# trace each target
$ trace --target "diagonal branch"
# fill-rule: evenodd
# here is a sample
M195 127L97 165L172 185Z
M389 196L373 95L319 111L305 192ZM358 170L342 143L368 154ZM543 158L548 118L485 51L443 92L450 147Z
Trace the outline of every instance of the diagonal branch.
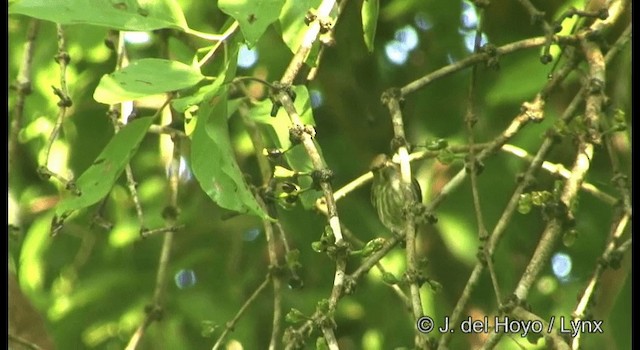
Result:
M400 165L400 169L404 201L406 203L412 204L414 196L411 192L412 186L412 178L406 139L404 131L404 124L400 104L399 90L395 89L383 94L382 101L387 107L390 113L394 131L394 141L397 141L398 145L395 156ZM416 255L416 235L414 215L406 215L403 232L403 236L406 242L405 248L406 254L406 275L409 282L411 303L414 323L423 316L423 308L420 293L420 288L421 282L419 276L420 275ZM426 335L415 328L415 346L418 348L425 348Z
M32 90L31 75L33 55L34 55L35 43L39 28L40 21L32 18L28 24L26 40L24 44L22 62L18 74L15 85L18 94L14 108L13 118L10 125L9 144L9 156L12 161L16 155L19 141L18 140L19 133L22 128L25 100Z

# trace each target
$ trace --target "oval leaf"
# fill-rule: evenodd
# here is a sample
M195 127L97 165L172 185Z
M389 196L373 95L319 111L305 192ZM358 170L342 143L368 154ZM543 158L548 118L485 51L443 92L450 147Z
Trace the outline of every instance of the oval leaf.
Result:
M372 52L374 48L374 41L376 30L379 11L379 0L364 0L362 6L361 12L363 28L364 40L369 52Z
M234 151L228 134L227 115L227 88L225 87L206 96L198 114L198 120L192 138L192 148L191 159L193 172L203 190L216 203L221 207L243 213L252 213L263 218L270 218L259 205L247 184L234 156Z
M141 31L150 31L163 28L171 28L184 30L188 28L183 12L175 0L96 0L90 1L84 0L80 1L74 0L19 0L9 5L9 14L20 14L65 25L72 24L87 24L107 27L120 30Z
M114 104L166 92L179 90L190 87L201 81L204 77L198 69L180 62L161 59L150 58L135 61L127 67L102 77L94 93L94 99L99 102L107 104Z
M192 135L191 152L191 162L192 170L201 187L210 198L221 207L243 213L251 213L266 219L272 219L261 208L250 189L236 161L228 130L228 88L224 83L229 81L235 77L236 63L236 56L239 49L239 42L232 42L230 46L231 56L214 82L204 95L200 104L195 128Z
M93 163L77 180L76 184L81 193L79 196L73 196L63 199L56 208L56 216L63 219L74 211L80 209L93 205L99 201L107 195L136 151L152 122L154 117L146 117L132 121L124 127L113 137Z
M284 4L285 0L255 0L249 1L227 0L220 0L218 4L221 10L238 21L240 28L249 47L253 47L271 23L278 19L281 10Z

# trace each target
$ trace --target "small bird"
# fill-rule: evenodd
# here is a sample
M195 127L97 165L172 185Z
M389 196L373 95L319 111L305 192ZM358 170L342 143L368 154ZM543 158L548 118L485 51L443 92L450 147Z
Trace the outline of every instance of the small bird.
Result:
M406 202L403 192L403 185L399 165L393 162L384 154L380 154L373 159L370 168L374 176L371 192L371 200L383 225L395 234L401 235L404 229L406 217L405 211L405 207L412 202L422 203L422 196L420 186L417 180L413 177L410 190L412 195L411 202Z

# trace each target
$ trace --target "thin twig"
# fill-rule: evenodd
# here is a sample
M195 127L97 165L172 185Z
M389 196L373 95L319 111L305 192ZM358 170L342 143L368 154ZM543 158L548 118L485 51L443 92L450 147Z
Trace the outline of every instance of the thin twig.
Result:
M369 183L373 178L373 171L368 171L355 179L333 192L336 202L344 198L350 193ZM440 151L417 151L409 155L409 159L411 162L421 160L434 158L438 157L441 153ZM470 146L466 145L453 145L448 147L447 146L447 151L456 154L469 152ZM323 196L316 201L315 207L321 212L326 215L327 211L326 203ZM482 143L474 145L477 150L481 150L488 147L489 143Z
M554 217L550 219L543 232L540 240L514 292L515 297L519 301L523 301L527 298L530 288L542 270L556 242L562 233L567 221L573 221L574 201L589 169L593 156L594 145L597 135L592 128L588 128L585 133L578 136L578 148L574 164L571 170L571 176L566 180L560 196L560 201L567 211L565 217ZM593 43L585 40L581 45L590 68L588 85L598 81L604 86L604 73L605 61L599 47ZM600 90L594 90L590 85L585 108L586 120L596 121L602 107L603 97ZM493 333L482 349L491 349L499 340L503 333Z
M465 115L465 121L468 143L470 147L468 155L468 162L467 166L470 173L470 179L474 208L476 216L476 223L478 226L478 236L481 242L486 240L488 235L483 218L478 190L477 176L478 170L478 165L476 161L475 151L473 147L475 143L474 127L478 120L475 110L474 97L478 71L478 65L476 64L472 67L467 100L467 109ZM481 10L479 22L475 37L474 49L474 53L478 53L480 49L482 36L483 11Z
M476 63L472 68L468 94L467 109L465 116L465 123L468 141L470 146L467 165L470 175L471 188L474 208L478 230L478 238L481 244L479 259L482 259L488 268L491 279L495 297L498 305L502 299L495 269L492 261L485 246L488 238L488 233L482 212L478 187L478 176L480 164L477 162L476 153L473 147L475 143L474 127L478 120L475 109L475 88L477 80L478 70L478 66ZM482 31L484 20L484 9L480 8L479 22L475 37L474 49L474 53L480 52L482 41Z
M301 122L301 118L296 110L292 100L288 93L284 89L277 93L277 98L289 116L291 123L291 130L299 135L299 139L308 155L315 171L319 174L324 174L319 182L327 204L328 212L328 222L334 236L337 249L335 258L336 262L336 267L333 286L329 302L329 311L335 310L336 305L342 294L345 281L346 259L347 248L341 232L341 227L336 204L334 199L332 186L330 182L330 176L324 161L313 140L315 131L310 131L308 127L304 127ZM286 71L281 83L285 82L286 86L291 83L286 79L293 79L297 71L293 72ZM325 0L320 6L319 14L326 5L326 3L334 3L330 0ZM304 42L303 45L294 58L304 49ZM307 33L308 34L314 26L312 26ZM287 74L294 74L288 77ZM331 342L328 338L326 342ZM331 9L330 6L327 11Z
M494 52L483 52L474 54L457 62L441 68L418 79L408 84L401 88L401 92L402 96L406 96L432 83L437 80L474 65L478 63L486 61L495 57L510 54L521 50L538 47L543 45L547 42L545 37L536 37L515 42L496 48ZM554 42L561 44L574 44L578 42L580 35L573 36L554 36Z
M168 170L168 195L167 204L162 214L165 222L165 227L167 230L163 237L163 241L159 259L158 268L156 275L156 280L151 303L147 308L145 317L142 323L135 332L127 345L126 350L135 350L144 335L146 330L153 322L161 319L164 312L163 308L168 279L169 265L174 236L178 228L177 224L179 215L178 198L179 185L180 181L181 137L174 135L171 139L173 143L172 156L169 162ZM137 199L137 195L129 163L127 166L128 174L127 178L135 202ZM173 97L173 94L168 94L166 100L156 112L154 116L154 120L166 108ZM170 110L172 124L177 122L177 114ZM165 35L161 44L165 49L167 37ZM114 122L114 128L119 131L119 124ZM122 53L123 65L126 58L124 51ZM141 227L141 234L147 231L142 225ZM121 32L119 41L123 42L123 36ZM141 209L139 209L139 215L141 215ZM126 118L123 114L121 117ZM135 205L139 206L139 202Z
M219 348L222 344L222 342L228 333L233 330L238 321L242 316L247 309L264 290L268 285L271 279L270 274L267 275L264 280L256 289L252 294L245 302L238 311L231 321L227 322L224 329L222 333L217 340L212 349L215 350Z
M600 142L601 136L599 128L600 124L599 120L604 100L604 95L603 91L605 84L605 61L601 50L595 43L585 40L582 44L582 48L589 67L588 95L586 98L585 109L586 135L580 138L580 145L579 151L584 145L585 154L588 155L589 148L587 148L590 143ZM571 186L571 190L580 184L580 177L573 181L571 177L567 182L567 187ZM580 348L580 333L574 338L572 346L575 350ZM580 320L584 315L580 303L574 318ZM621 235L626 225L626 220L625 220L617 227L621 228L615 234ZM562 199L569 208L572 203L570 198L565 199L564 191ZM580 300L585 302L583 305L585 309L591 293L588 293L589 296ZM589 155L589 159L583 160L587 169L592 158ZM628 215L624 215L623 219L628 219ZM596 279L592 279L590 282L595 283Z
M514 119L512 123L503 133L487 146L483 148L478 158L482 160L502 148L511 137L528 121L531 116L538 117L542 112L543 100L547 98L547 93L560 83L561 79L555 76L551 79L549 88L534 101L523 105L524 109L523 113ZM402 90L403 95L410 93L436 80L488 58L485 53L471 57L471 58L443 68L408 85ZM364 261L348 278L355 281L364 274L392 249L399 242L395 236L386 241L382 248ZM462 171L455 175L432 201L427 208L432 209L438 206L447 196L450 192L461 184L467 174ZM534 38L506 45L496 50L500 54L505 54L528 48L540 46L545 43L545 38ZM371 175L364 174L343 189L345 194L370 180ZM315 319L321 315L316 314L295 331L305 335L311 328ZM568 37L554 37L554 41L559 43L574 44L580 39L579 35ZM477 264L473 274L479 276L483 266ZM323 208L325 204L319 201L318 207ZM516 206L514 205L510 212L514 211ZM567 69L568 73L574 68ZM538 162L542 165L542 158ZM573 112L567 114L573 116Z
M280 271L282 267L279 263L277 245L276 247L277 239L274 233L274 223L268 220L263 219L262 222L266 238L270 264L271 278L273 285L273 304L274 310L273 315L271 336L269 344L269 349L271 350L280 348L280 340L282 317L282 275ZM265 148L261 133L260 133L254 120L248 117L248 111L246 105L241 104L239 109L241 117L245 127L250 135L262 177L262 182L265 186L271 177L271 166L267 158L262 154L262 150ZM260 196L256 194L256 199L263 210L273 217L277 217L277 212L268 206ZM285 244L285 250L288 255L289 251L284 232L278 221L278 226ZM297 273L287 264L293 276Z
M61 128L68 109L72 106L72 101L68 92L66 77L66 70L71 58L66 50L66 42L62 25L57 24L57 36L58 50L55 59L60 67L60 88L52 86L54 94L59 98L58 106L59 108L58 115L53 129L48 139L45 151L44 163L38 170L40 174L46 177L53 177L64 184L67 189L74 190L78 193L76 188L71 179L67 179L63 176L49 169L49 160L52 147L59 134Z
M581 185L582 190L594 196L594 197L611 206L615 205L619 201L616 198L599 189L594 185L584 181ZM541 169L545 170L551 174L560 176L566 179L570 177L571 172L561 164L552 163L544 160L541 165ZM528 154L528 152L516 146L509 144L507 144L502 147L502 151L506 153L512 154L529 162L534 162L534 157Z
M387 107L390 114L394 132L394 139L398 141L399 145L394 156L399 162L404 202L413 205L415 195L412 194L412 177L409 157L404 130L404 124L400 104L400 97L397 90L392 90L382 95L382 101ZM421 282L418 277L420 274L416 254L416 235L414 215L406 215L406 218L403 229L403 236L405 240L406 264L406 274L409 284L413 318L414 323L423 316L423 308L420 293ZM426 335L415 328L415 346L420 349L426 347Z
M276 238L274 234L273 225L269 220L262 219L263 226L267 242L267 247L270 265L269 269L272 283L273 283L273 313L271 337L269 344L269 349L274 350L279 348L282 318L282 279L280 271L281 267L278 257L276 242ZM267 206L259 195L255 198L263 209L268 212Z
M613 180L622 198L625 210L630 213L631 209L630 187L628 183L627 177L622 175L623 173L621 169L619 160L613 144L612 135L608 133L603 133L602 138L608 154L611 165L611 169L613 174ZM617 53L624 47L630 38L631 34L631 25L629 25L616 43L607 53L605 60L608 63L610 55ZM603 122L607 120L604 118Z
M541 167L549 172L558 174L566 178L570 177L570 172L563 167L544 161L554 142L552 136L548 136L539 149L535 157L529 158L524 151L516 150L516 146L504 145L501 150L512 153L531 161L531 165L523 177L524 179L514 192L508 204L494 229L489 241L488 250L491 255L509 223L511 216L516 210L520 195L533 177L536 170ZM478 281L485 266L477 263L450 317L451 324L456 325ZM541 91L541 96L546 97L566 76L577 65L571 57L568 62ZM584 98L585 89L583 86L565 110L560 119L566 123L570 122ZM628 27L604 58L607 63L611 61L630 39L630 27ZM618 200L600 191L593 185L583 182L581 188L610 205L615 204ZM445 346L450 339L451 334L445 332L439 342L439 348Z
M240 24L235 20L230 27L221 35L215 40L217 40L216 44L212 47L202 59L198 61L197 66L201 67L209 61L213 56L217 50L226 40L230 36L236 31Z
M519 320L527 322L531 324L534 322L542 324L543 328L545 331L542 333L547 341L547 344L553 344L553 350L569 350L569 347L565 339L559 334L557 330L553 329L549 332L549 326L547 322L540 317L530 312L519 306L512 310L511 314Z
M147 230L145 226L144 217L141 204L137 192L137 186L130 163L125 166L126 181L127 186L132 198L136 212L137 217L140 224L140 232L142 236ZM109 116L116 134L120 131L122 125L127 123L129 115L133 109L133 101L129 101L118 104L110 105L109 110L107 113ZM124 32L118 32L118 41L116 44L116 65L114 70L118 70L127 66L128 62L127 55L125 47Z
M59 98L59 113L54 127L47 143L45 155L45 166L48 166L48 161L53 143L57 137L59 132L68 107L71 107L71 102L68 92L66 80L66 72L67 66L70 60L69 56L66 50L66 43L62 26L58 23L57 28L58 51L56 56L56 60L60 67L60 88L53 87L55 93Z
M321 26L320 22L329 18L330 13L336 2L335 0L323 0L319 6L316 13L316 19L310 23L308 28L298 50L294 55L280 81L284 85L290 85L296 77L308 55L311 50L313 44L317 39L320 32Z
M31 76L32 62L34 53L36 37L37 37L40 21L36 19L31 19L28 25L26 39L23 49L23 56L15 86L17 92L17 96L14 108L13 118L11 122L9 138L9 156L12 161L15 157L17 152L19 131L22 129L25 100L32 90Z
M483 248L488 257L487 260L491 260L496 246L501 239L512 217L516 210L521 195L528 184L542 164L543 160L551 149L553 142L551 137L547 137L539 149L537 154L533 159L523 178L514 191L506 207ZM455 327L458 323L462 314L473 291L478 284L485 266L483 262L477 262L451 315L449 323ZM549 80L542 90L548 92L545 94L540 93L533 103L527 103L523 104L524 111L528 113L527 108L534 106L538 106L531 109L531 113L538 118L543 118L542 107L549 92L559 85L575 67L576 63L571 59L563 67L553 79ZM438 345L439 349L445 348L452 337L452 333L444 333L440 339ZM519 116L514 119L512 125L502 135L506 135L507 131L518 126L516 122L519 118ZM567 113L562 117L569 120L573 115L573 108ZM580 92L574 100L579 100ZM502 144L501 149L505 148L506 144ZM464 173L459 173L459 175L464 175Z
M303 126L301 118L296 110L292 100L286 91L280 91L278 94L278 99L289 116L291 123L291 129L295 129L300 136L300 140L312 163L314 170L319 172L326 171L326 167L325 162L317 148L313 138L314 131L310 131ZM340 245L343 239L340 229L340 221L338 216L337 209L333 193L332 185L327 181L321 181L320 185L327 204L328 211L327 212L330 227L335 238L335 244Z
M552 58L550 54L550 49L552 41L553 35L561 28L556 28L550 25L544 18L545 14L543 11L539 11L529 0L519 0L519 1L527 11L531 18L532 23L540 25L545 35L546 40L542 55L540 60L545 64L551 62Z
M393 290L398 297L400 298L407 310L411 312L412 308L411 300L396 283L392 285L389 285ZM343 226L342 230L346 239L350 241L354 244L356 248L362 248L365 246L365 242L364 242L357 237L347 228ZM377 261L375 264L376 269L383 275L389 273L384 267L381 262Z
M41 347L23 338L11 333L8 333L9 343L14 342L19 344L31 350L43 350Z
M279 274L278 276L272 276L273 288L273 313L271 337L269 344L269 349L272 350L279 348L281 330L282 316L282 280ZM277 248L275 244L275 236L273 230L273 225L267 220L263 220L263 225L268 242L268 247L270 262L272 268L279 268L279 264L277 256Z
M172 229L165 232L162 248L160 255L155 287L152 302L146 314L145 319L132 338L126 348L126 350L135 350L145 331L154 321L159 320L162 315L163 311L164 294L166 290L168 272L168 268L174 236L176 230ZM173 154L169 169L169 193L168 204L163 215L165 222L165 227L176 227L177 218L179 213L177 200L178 198L179 176L180 152L180 137L172 137L173 145Z
M314 80L319 70L319 67L325 52L326 48L335 44L335 29L338 22L343 12L348 0L341 0L338 4L336 15L336 19L327 33L323 34L326 39L321 40L322 44L319 50L318 55L316 59L315 66L312 67L307 75L306 80L309 82Z
M631 242L631 238L622 244L617 245L624 232L630 220L630 213L623 213L613 226L614 230L610 237L609 242L602 255L598 261L594 272L577 304L575 309L572 314L573 320L578 324L585 316L585 312L591 301L597 285L603 273L609 265L614 254L621 254ZM573 340L572 348L576 350L580 348L580 339L581 333L579 332Z

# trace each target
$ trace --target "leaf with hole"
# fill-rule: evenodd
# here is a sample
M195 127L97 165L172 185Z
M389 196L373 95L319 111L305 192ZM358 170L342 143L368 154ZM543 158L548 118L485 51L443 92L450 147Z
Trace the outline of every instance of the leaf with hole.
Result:
M269 25L278 19L285 0L219 0L218 5L222 11L238 21L240 28L249 47L253 47L258 41Z
M103 76L100 81L94 93L94 99L99 102L107 104L114 104L138 99L157 94L184 89L195 85L204 78L199 69L180 62L153 58L136 60L125 68Z
M87 0L78 1L74 0L18 0L9 5L9 14L20 14L39 19L50 21L64 25L77 24L86 24L107 27L120 30L137 31L150 31L163 28L179 29L185 31L189 30L185 17L177 1L173 0L95 0L91 1Z
M152 117L146 117L144 118L136 119L125 126L116 134L112 138L89 168L77 179L76 184L81 194L78 196L71 196L64 199L56 206L56 216L63 219L76 210L83 209L96 203L107 195L136 151L150 126L154 118Z

